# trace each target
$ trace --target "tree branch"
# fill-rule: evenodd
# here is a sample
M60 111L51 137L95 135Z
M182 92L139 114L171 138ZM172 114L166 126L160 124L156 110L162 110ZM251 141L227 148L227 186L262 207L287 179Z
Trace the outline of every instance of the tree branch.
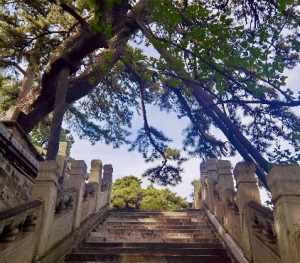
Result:
M0 64L2 63L8 66L13 66L24 75L26 75L26 71L18 64L16 62L10 61L5 60L0 58Z
M50 0L50 2L58 5L66 12L68 13L78 21L83 27L88 28L88 24L85 20L85 19L80 16L76 11L76 8L67 4L60 0Z

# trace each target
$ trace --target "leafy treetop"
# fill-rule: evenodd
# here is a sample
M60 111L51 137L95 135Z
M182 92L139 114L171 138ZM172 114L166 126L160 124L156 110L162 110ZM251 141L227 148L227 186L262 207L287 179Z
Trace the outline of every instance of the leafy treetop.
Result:
M116 0L20 1L0 0L0 40L1 94L0 107L2 112L14 103L21 112L17 120L26 132L30 132L52 112L48 147L49 159L54 158L57 151L61 124L64 116L67 128L92 142L103 141L117 147L123 144L131 144L131 149L140 151L148 161L161 159L161 165L150 169L144 173L153 181L160 181L164 184L177 184L180 180L180 164L184 161L183 152L203 158L233 155L238 152L245 160L255 162L260 181L267 187L265 175L270 169L272 162L298 162L300 154L300 131L299 118L292 110L300 105L300 98L297 92L286 87L287 70L293 69L299 62L299 1L287 0L276 1L264 0L259 1L245 0L198 1L144 0L136 1ZM170 139L148 121L147 107L151 104L159 106L162 110L176 112L179 118L187 117L191 124L184 131L184 150L172 149L169 145ZM134 113L143 114L143 123L135 141L128 141L131 124ZM151 57L146 48L138 49L139 43L148 46L156 51L157 55ZM218 128L225 136L219 137L211 132Z

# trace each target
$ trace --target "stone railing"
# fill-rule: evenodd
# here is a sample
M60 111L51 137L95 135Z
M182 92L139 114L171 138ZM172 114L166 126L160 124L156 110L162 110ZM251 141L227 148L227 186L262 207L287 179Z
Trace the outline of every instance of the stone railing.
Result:
M104 165L103 169L101 160L92 160L90 174L87 174L87 167L84 161L70 159L66 154L67 144L61 143L57 160L51 161L42 161L26 138L22 141L22 133L16 135L13 127L7 128L0 121L0 141L5 147L0 148L0 262L28 263L33 262L45 263L62 262L64 257L70 250L74 244L89 234L94 224L102 220L106 213L109 204L113 170L111 165ZM4 142L3 134L9 134L9 139L15 143ZM28 161L25 156L31 156ZM105 173L102 179L102 169ZM105 186L103 191L102 180ZM18 144L18 148L13 144Z
M5 258L9 262L29 262L33 258L37 243L37 234L39 230L39 223L41 219L42 203L37 200L16 207L5 211L0 212L0 253L1 257L0 261ZM28 249L26 250L21 249L24 245Z
M300 167L296 165L274 166L267 178L269 186L271 190L274 209L267 208L261 204L259 188L255 174L255 167L252 163L242 162L238 163L233 171L233 176L230 162L221 160L210 159L201 164L201 189L200 200L198 200L205 209L211 221L215 226L234 258L239 262L244 262L263 263L267 262L282 263L300 263Z
M35 179L38 173L38 165L41 158L30 143L27 137L22 132L18 126L14 126L12 122L0 122L0 211L5 210L19 206L22 204L26 204L32 201L31 194Z

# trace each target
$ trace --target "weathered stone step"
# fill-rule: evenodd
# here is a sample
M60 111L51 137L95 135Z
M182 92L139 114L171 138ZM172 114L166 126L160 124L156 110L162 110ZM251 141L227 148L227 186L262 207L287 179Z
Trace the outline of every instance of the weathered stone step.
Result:
M113 248L110 247L106 248L81 248L72 252L72 254L96 254L94 253L101 254L141 254L148 255L146 254L165 255L171 255L175 256L184 255L224 255L225 252L223 248L218 249L216 248L171 248L167 247L159 248L150 248L146 246L145 247L141 247Z
M169 232L185 233L196 232L205 232L209 231L214 232L214 230L209 226L195 227L197 226L183 226L185 227L179 226L135 226L137 227L129 226L128 227L124 226L119 227L113 226L115 227L103 227L96 229L95 228L92 232L94 233L101 232L101 233L106 232L112 233L113 232L130 232L134 231L137 232L141 232L145 231L146 232L150 231L157 232L164 232L162 233Z
M155 220L152 218L148 218L150 219L130 219L132 220L126 219L114 220L110 219L105 222L106 225L112 224L113 225L119 225L117 224L124 225L138 225L136 224L145 225L165 225L184 225L182 226L189 225L200 225L204 224L208 225L210 223L206 220L190 219L189 220L181 219L160 220Z
M113 242L117 240L117 241L126 243L127 242L139 242L143 243L147 241L149 242L166 243L170 242L177 243L210 243L215 244L213 243L218 243L218 240L215 238L209 238L209 239L204 237L200 238L181 237L157 238L149 238L151 237L143 238L136 238L134 239L130 237L128 238L108 238L100 236L96 237L90 237L86 240L89 242Z
M143 232L147 233L148 232L153 233L157 232L166 233L211 233L214 231L213 230L207 227L205 228L196 228L198 229L192 228L187 229L185 228L151 228L143 227L145 228L140 227L134 228L118 227L120 228L105 228L100 231L93 231L93 233L101 232L102 233L111 233L122 234L134 232Z
M173 249L184 248L223 248L221 244L218 240L215 240L215 243L202 242L186 243L172 243L150 242L85 242L81 244L80 244L79 248L92 248L92 249L105 247L110 248L126 248L131 247L144 248L146 247L150 249L163 248L175 248Z
M203 210L199 209L201 210L191 211L127 211L111 210L109 213L111 214L109 215L122 216L126 215L131 216L139 215L148 216L155 216L159 215L168 216L200 216L204 214L205 213L204 210Z
M88 239L88 240L95 241L101 240L102 241L116 241L116 240L124 242L142 242L146 241L161 242L165 242L168 240L174 241L173 240L180 242L180 241L185 242L186 242L187 238L190 242L200 241L204 239L205 240L214 240L215 236L211 234L210 236L204 235L200 235L194 234L196 235L179 234L173 233L162 235L164 234L142 234L140 235L136 233L128 236L124 235L97 235L95 236L91 235Z
M213 228L206 215L201 209L197 211L171 212L128 212L112 211L103 224L96 226L87 239L82 243L66 258L66 262L73 263L86 262L109 263L215 263L231 263L225 251L217 237Z
M117 263L166 263L164 262L173 263L198 263L202 262L209 263L230 263L229 259L224 255L216 255L212 254L202 255L190 255L186 256L179 255L147 254L117 254L119 255L113 254L100 254L94 253L96 254L90 253L92 254L72 254L68 256L65 260L67 262L77 263L79 262L83 262L112 263L110 262Z
M95 229L104 229L102 228L109 229L115 229L122 228L133 229L137 229L141 228L142 229L146 228L165 229L196 229L209 228L212 226L211 225L207 223L197 224L169 224L163 225L159 223L148 223L132 222L127 223L121 222L113 222L107 223L107 222Z

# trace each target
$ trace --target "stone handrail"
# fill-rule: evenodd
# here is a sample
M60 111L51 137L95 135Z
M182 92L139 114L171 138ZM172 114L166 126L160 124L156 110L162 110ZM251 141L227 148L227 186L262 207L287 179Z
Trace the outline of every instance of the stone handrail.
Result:
M34 231L38 219L39 213L42 203L42 202L36 200L29 203L4 211L0 212L0 240L9 242L13 241L25 233Z
M200 200L198 200L206 210L210 219L217 229L219 233L238 262L248 262L259 263L263 262L286 263L300 263L300 167L296 165L288 165L274 166L267 178L272 194L272 198L274 205L274 209L267 208L261 204L258 183L255 174L255 166L247 162L242 162L238 163L233 171L236 184L235 188L232 172L231 165L228 161L211 159L201 164L201 187Z
M249 202L248 205L247 209L251 210L250 215L251 215L250 219L253 223L251 226L256 232L259 236L265 238L263 239L267 239L267 242L271 244L275 244L277 243L275 231L274 226L274 218L272 210L268 208L258 204L254 202ZM276 254L278 251L277 249L273 249Z
M21 162L25 169L29 170L29 175L31 171L32 172L36 172L38 168L38 161L42 159L34 148L29 141L27 137L18 126L18 125L8 121L2 121L0 124L0 140L5 143L8 149L14 153L17 153L20 157L15 161ZM16 133L16 129L20 135L16 137ZM30 152L27 147L30 147ZM23 138L17 138L22 137Z
M41 161L33 147L19 130L13 126L7 127L0 122L0 256L0 262L28 263L35 262L63 262L63 258L70 250L75 242L88 235L94 225L101 221L106 214L109 204L113 170L111 165L102 165L101 160L92 160L91 169L88 175L86 163L81 160L73 160L67 156L67 143L61 143L57 160L51 161ZM102 169L104 174L102 178Z

